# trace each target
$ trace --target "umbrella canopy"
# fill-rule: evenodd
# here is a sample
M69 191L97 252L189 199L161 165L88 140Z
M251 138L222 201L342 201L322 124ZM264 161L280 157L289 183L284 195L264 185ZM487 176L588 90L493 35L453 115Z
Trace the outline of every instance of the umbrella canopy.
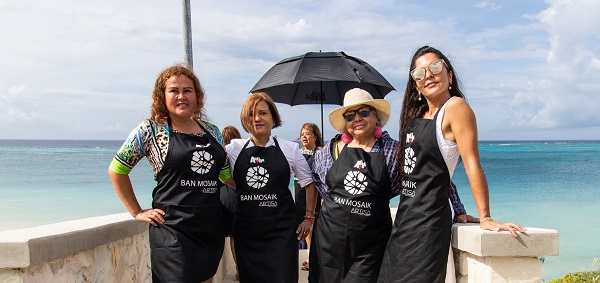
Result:
M345 92L353 88L361 88L367 91L376 99L382 99L390 92L395 89L376 69L361 59L347 55L343 52L310 52L303 55L287 58L281 61L268 70L249 92L265 91L275 102L287 104L292 106L303 104L321 104L321 131L323 131L323 104L342 105Z

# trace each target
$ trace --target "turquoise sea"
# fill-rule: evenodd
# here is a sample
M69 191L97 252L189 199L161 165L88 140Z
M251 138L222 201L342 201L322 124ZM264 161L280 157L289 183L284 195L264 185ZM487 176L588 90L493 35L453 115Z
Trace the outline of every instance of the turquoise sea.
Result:
M591 266L593 259L600 256L600 200L598 196L600 180L600 141L486 141L480 143L481 160L486 173L490 189L490 199L492 216L500 221L513 221L525 226L559 230L560 236L560 256L546 257L543 268L545 282L570 272L600 268ZM22 228L95 216L126 212L113 190L106 168L123 141L68 141L46 140L0 140L0 213L3 217L0 231ZM145 207L150 207L152 190L155 185L151 168L146 160L142 160L130 174L139 202ZM463 166L459 165L456 170L454 180L458 187L461 198L470 214L477 214ZM397 205L397 198L392 200L391 205Z

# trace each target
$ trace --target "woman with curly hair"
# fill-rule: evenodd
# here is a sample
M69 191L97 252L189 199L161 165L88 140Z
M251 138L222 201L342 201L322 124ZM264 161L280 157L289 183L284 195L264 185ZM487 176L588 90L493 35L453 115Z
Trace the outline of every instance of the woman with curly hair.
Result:
M151 117L141 123L131 132L111 163L109 169L109 175L118 196L128 211L137 221L149 223L149 236L151 256L152 282L211 282L223 254L225 229L218 190L221 181L234 186L223 146L223 141L218 127L206 120L204 106L204 92L196 75L186 66L176 65L168 68L161 73L156 80L152 96ZM147 158L154 170L154 176L157 184L152 193L152 208L142 209L135 195L132 184L128 175L132 169L143 157Z

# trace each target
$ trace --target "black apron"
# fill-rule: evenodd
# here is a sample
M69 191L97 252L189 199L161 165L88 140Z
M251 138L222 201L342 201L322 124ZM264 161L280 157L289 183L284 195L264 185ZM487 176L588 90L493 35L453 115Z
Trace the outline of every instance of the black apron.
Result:
M295 198L294 196L296 207L296 220L298 226L304 221L304 216L307 215L306 208L306 187L301 187L299 183L297 178L294 178L294 186ZM308 164L311 170L314 160L314 156L316 149L311 150L313 151L307 152L302 153ZM319 194L317 192L317 196L315 210L315 217L319 210L321 205L321 199Z
M338 158L327 173L326 182L330 190L321 209L314 233L315 237L315 243L318 256L318 272L321 282L376 282L385 248L392 227L389 204L391 184L382 144L381 139L378 140L381 150L377 152L366 152L362 149L344 146Z
M220 196L220 202L221 202L224 219L225 227L225 237L231 237L232 235L234 218L237 199L237 194L234 188L224 184L219 188Z
M171 122L169 118L169 144L167 156L163 167L157 177L157 185L153 192L153 208L161 209L166 213L164 217L165 223L155 227L150 224L149 235L151 255L152 282L201 282L213 277L217 270L224 248L224 228L222 211L220 206L218 188L220 184L218 176L223 167L226 157L224 149L208 131L198 123L205 133L199 136L173 132Z
M248 148L249 140L243 147L235 163L233 176L236 183L238 198L234 226L235 250L240 282L283 283L298 281L298 242L296 233L295 206L289 187L290 179L289 163L274 138L275 146L264 147L256 146Z
M426 119L412 119L408 121L405 137L401 137L403 146L404 172L399 205L391 236L387 246L380 274L379 282L444 282L451 235L452 219L451 210L448 199L450 183L450 177L448 169L438 146L436 138L436 122L439 111L432 120Z

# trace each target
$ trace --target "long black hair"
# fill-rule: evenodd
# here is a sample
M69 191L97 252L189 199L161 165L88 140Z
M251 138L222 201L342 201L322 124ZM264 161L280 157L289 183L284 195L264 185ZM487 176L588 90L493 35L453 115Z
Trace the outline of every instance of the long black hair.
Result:
M403 153L404 155L403 145L406 133L406 127L409 119L422 118L429 109L426 98L419 100L420 93L417 89L417 83L412 78L409 72L405 93L403 101L403 105L400 119L399 148L399 154L403 157L399 159L400 166L396 167L402 177L403 173L404 162ZM428 46L421 46L415 53L412 58L410 66L411 71L415 68L416 60L420 57L428 53L433 53L439 59L443 59L446 64L449 73L452 73L452 77L450 95L460 97L466 99L464 95L460 89L458 76L453 67L450 61L442 52L435 48Z

